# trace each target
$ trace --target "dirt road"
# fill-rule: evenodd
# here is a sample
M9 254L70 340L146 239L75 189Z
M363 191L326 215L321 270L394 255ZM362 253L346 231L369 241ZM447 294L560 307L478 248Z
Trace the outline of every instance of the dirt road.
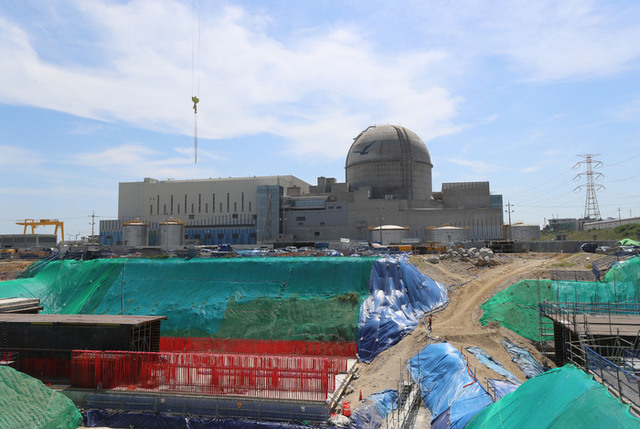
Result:
M421 272L433 279L448 286L458 285L470 281L463 286L452 287L452 300L446 309L433 315L432 330L431 336L448 342L463 351L478 379L485 385L484 378L504 378L476 361L474 356L463 349L469 346L479 346L497 360L509 371L524 382L526 377L511 360L509 355L499 341L506 338L530 351L539 362L543 363L542 355L532 346L530 341L494 323L484 328L478 321L482 316L481 304L498 292L524 279L538 279L549 278L551 270L586 270L590 263L600 256L592 254L548 254L534 253L520 255L499 256L495 258L495 266L478 268L467 262L444 261L437 264L428 263L424 257L413 257L411 261ZM360 364L360 377L352 382L353 391L344 398L354 404L358 404L360 390L364 396L386 389L397 389L402 369L406 367L405 362L432 341L427 336L427 331L425 325L419 325L413 332L392 348L378 355L371 364Z

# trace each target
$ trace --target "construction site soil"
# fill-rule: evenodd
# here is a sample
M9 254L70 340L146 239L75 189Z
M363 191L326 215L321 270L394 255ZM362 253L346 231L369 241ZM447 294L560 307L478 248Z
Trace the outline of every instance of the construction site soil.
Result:
M465 351L466 347L475 346L483 349L523 382L526 378L518 366L514 364L500 341L505 338L527 349L536 360L551 367L556 366L550 361L546 361L530 340L523 338L495 322L483 327L479 321L483 313L481 305L498 292L524 279L549 279L551 271L582 271L590 269L592 263L603 257L595 254L528 253L496 255L490 267L477 267L469 261L441 261L436 264L427 262L428 257L417 256L411 257L411 261L422 273L439 282L451 287L451 301L444 311L433 313L431 338L448 342L458 348L468 359L470 367L482 384L486 386L485 379L502 379L503 377L483 365L470 353ZM363 397L385 389L397 389L401 374L406 367L405 362L435 340L428 338L426 326L422 324L393 347L381 353L369 364L360 364L359 377L351 383L352 390L344 399L357 404L361 392ZM463 286L455 287L466 282Z
M472 354L465 351L465 347L474 346L482 348L509 371L525 382L525 376L514 363L500 342L504 337L527 349L539 362L554 367L553 363L545 360L531 342L494 322L485 327L479 323L483 310L479 307L496 293L524 279L549 279L551 271L582 271L590 269L591 264L603 256L595 254L528 253L524 254L495 255L490 266L478 267L468 260L447 260L434 264L427 261L428 256L412 256L410 260L423 274L451 288L451 301L445 309L433 314L431 337L437 340L446 341L460 349L468 358L470 366L483 385L486 378L503 378L478 362ZM342 398L354 404L358 403L360 391L363 397L385 389L396 389L406 366L405 362L434 340L428 338L426 326L420 325L393 347L381 353L369 364L359 364L359 377L353 380L348 393ZM0 278L23 270L31 263L27 261L0 261Z

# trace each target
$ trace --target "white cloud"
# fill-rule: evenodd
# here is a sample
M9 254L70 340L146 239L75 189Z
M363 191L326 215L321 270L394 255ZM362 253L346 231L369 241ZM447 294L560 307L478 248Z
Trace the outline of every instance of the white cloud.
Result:
M494 173L503 169L500 166L489 164L482 161L474 160L467 160L455 158L451 158L447 160L447 161L461 166L471 170L475 173L481 175L485 175L490 173Z
M24 149L19 147L7 145L0 145L0 165L5 169L13 167L21 169L35 166L46 162L46 159L37 152L32 150Z
M451 121L461 100L442 87L426 84L422 76L447 55L436 50L382 57L357 33L348 28L318 29L286 46L266 33L274 18L255 15L238 7L228 7L218 14L202 13L200 32L199 70L192 74L192 19L190 7L169 0L159 7L155 1L141 0L122 4L77 1L79 10L96 33L91 36L98 43L90 48L101 50L102 62L92 67L51 63L42 58L55 56L55 52L37 52L24 31L5 21L0 26L6 35L0 47L0 63L12 84L0 87L0 100L56 110L80 116L108 121L123 121L143 128L189 135L193 132L193 114L191 107L192 83L199 94L198 135L204 138L227 138L266 133L276 134L289 139L293 153L322 155L332 158L344 157L344 147L357 132L371 123L390 122L405 124L427 139L457 131Z

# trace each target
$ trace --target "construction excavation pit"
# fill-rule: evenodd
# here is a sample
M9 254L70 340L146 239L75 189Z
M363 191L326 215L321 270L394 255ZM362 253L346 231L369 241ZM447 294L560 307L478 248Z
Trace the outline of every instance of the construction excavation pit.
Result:
M0 415L0 427L48 426L289 428L337 426L363 428L458 427L518 427L524 423L543 428L551 425L639 427L640 352L639 259L614 260L604 255L533 253L515 255L484 253L481 262L459 250L458 256L324 257L167 258L128 258L40 261L25 267L2 261L3 272L18 272L0 283L0 383L13 413Z

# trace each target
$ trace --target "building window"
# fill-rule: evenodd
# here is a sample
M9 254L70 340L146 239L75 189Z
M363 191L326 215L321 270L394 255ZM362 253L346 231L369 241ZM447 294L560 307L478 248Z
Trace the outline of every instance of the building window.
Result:
M233 215L232 213L232 218L234 219L238 219L238 215L239 214L235 213Z
M237 213L237 202L234 202L234 213Z
M244 208L245 196L243 191L241 194L241 212L244 212Z
M192 203L191 208L191 212L193 215L194 211L194 203Z
M164 204L164 208L163 213L165 215L167 215L167 206L168 205Z
M221 213L223 210L223 206L222 201L219 205L219 209Z
M228 192L226 195L226 205L227 213L230 212L230 195Z
M159 205L160 207L159 195L157 195L157 199L156 203L157 213L155 214L159 214Z
M295 218L297 219L295 220L300 221L304 221L306 220L306 216L299 216Z
M205 203L205 213L208 213L208 203Z
M255 239L257 236L255 232L253 232L250 234L250 238Z
M185 214L186 214L188 209L187 194L185 194L184 198L184 202Z
M201 194L198 194L198 213L201 213Z
M215 208L216 202L215 193L213 193L212 198L212 212L215 213Z
M150 204L150 215L154 214L153 213L153 206L154 205Z
M193 220L195 219L195 215L191 214L189 214L189 220Z
M195 234L194 237L196 239L200 239L201 237L201 235L199 234Z
M237 239L239 238L239 234L237 233L232 233L232 237L233 239Z
M170 213L173 214L174 210L174 200L173 195L171 195L170 204Z
M250 214L252 210L252 208L251 201L249 201L248 206L248 210Z
M319 231L315 231L314 234L314 236L318 237L319 235L320 237L320 232Z
M217 235L218 239L224 239L224 234L220 233Z
M180 204L177 204L177 214L180 214L181 210L180 208Z
M211 235L210 233L206 233L205 235L205 239L211 239Z

